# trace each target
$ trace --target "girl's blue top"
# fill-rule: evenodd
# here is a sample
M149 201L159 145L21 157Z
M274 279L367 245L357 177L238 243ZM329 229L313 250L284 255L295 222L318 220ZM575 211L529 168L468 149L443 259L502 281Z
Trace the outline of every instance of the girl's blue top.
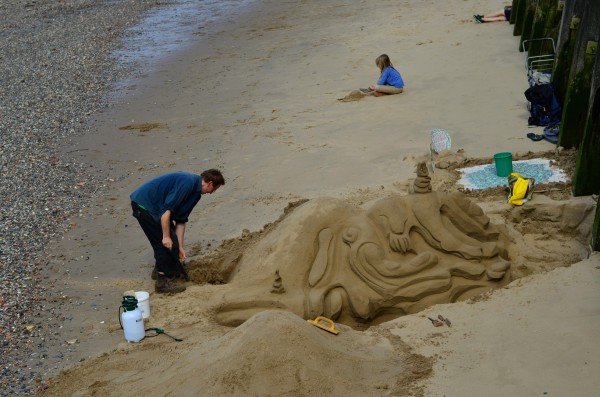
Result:
M397 70L390 66L388 66L382 73L377 85L384 85L393 86L397 88L404 88L404 82L400 74Z

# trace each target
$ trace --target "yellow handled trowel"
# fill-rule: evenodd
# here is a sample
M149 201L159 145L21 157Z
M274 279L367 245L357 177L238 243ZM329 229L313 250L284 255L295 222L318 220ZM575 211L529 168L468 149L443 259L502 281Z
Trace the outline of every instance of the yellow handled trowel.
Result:
M317 327L333 334L338 335L339 333L340 332L335 329L335 323L330 319L322 316L318 316L313 320L307 320L309 323Z

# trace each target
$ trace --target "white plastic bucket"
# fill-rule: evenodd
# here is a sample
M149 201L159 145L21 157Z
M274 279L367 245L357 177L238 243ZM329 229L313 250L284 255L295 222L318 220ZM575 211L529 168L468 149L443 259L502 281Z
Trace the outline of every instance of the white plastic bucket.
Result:
M135 298L137 299L138 303L137 305L141 312L144 319L147 319L150 315L149 293L145 291L136 291L135 294Z

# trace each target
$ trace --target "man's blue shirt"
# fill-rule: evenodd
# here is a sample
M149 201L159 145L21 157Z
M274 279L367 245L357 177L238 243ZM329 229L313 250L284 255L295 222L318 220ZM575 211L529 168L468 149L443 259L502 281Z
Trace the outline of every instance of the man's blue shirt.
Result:
M186 172L174 172L159 176L146 182L130 195L130 199L137 204L148 211L157 222L160 223L160 218L167 210L171 210L171 220L180 223L186 223L191 212L201 197L201 176Z

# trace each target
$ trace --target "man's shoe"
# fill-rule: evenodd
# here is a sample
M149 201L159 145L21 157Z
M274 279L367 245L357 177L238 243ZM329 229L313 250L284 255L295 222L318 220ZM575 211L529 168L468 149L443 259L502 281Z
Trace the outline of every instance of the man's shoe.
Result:
M175 273L168 277L172 280L186 281L185 277L183 273Z
M181 273L177 273L170 276L166 276L167 278L177 280L185 280L185 275ZM156 268L155 268L152 270L151 277L152 280L157 280L158 272Z
M157 279L155 285L155 293L170 293L174 294L182 292L186 289L184 286L175 285L171 284L166 276L157 273Z

